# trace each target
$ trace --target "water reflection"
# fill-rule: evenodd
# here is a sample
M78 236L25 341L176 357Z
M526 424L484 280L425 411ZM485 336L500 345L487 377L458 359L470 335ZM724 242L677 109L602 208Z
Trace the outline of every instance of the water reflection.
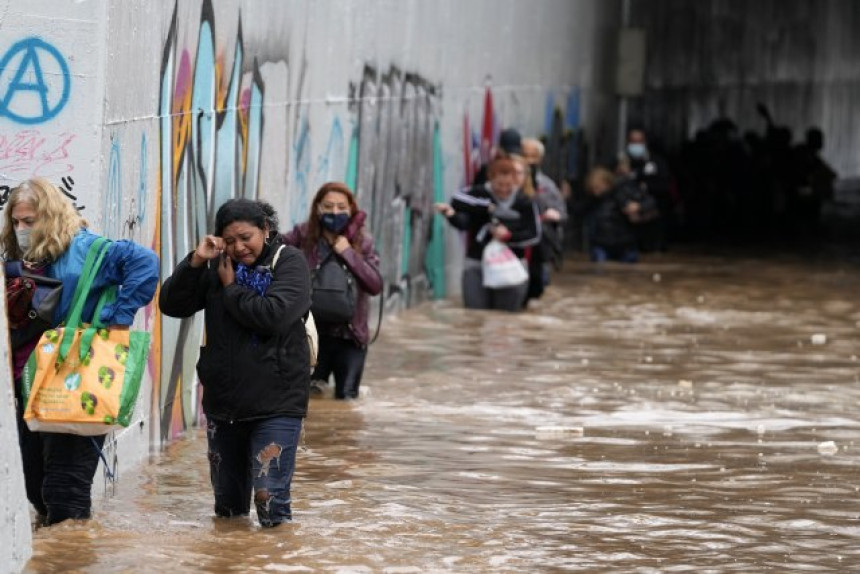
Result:
M855 264L784 257L736 259L674 255L633 267L596 267L573 261L534 311L519 316L464 311L452 302L430 304L389 319L370 355L365 379L368 395L356 404L314 399L294 482L294 524L263 531L252 520L214 520L202 433L176 443L136 477L124 477L116 497L98 502L95 521L39 530L29 572L267 571L396 572L536 572L540 571L743 572L803 570L844 571L860 566L860 513L857 508L860 382L856 343L860 321ZM828 440L837 444L834 455L817 447ZM825 344L812 344L815 334L826 334Z

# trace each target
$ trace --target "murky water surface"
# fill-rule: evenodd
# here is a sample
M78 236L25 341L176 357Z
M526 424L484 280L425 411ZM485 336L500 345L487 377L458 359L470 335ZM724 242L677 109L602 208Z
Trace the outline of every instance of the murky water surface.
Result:
M294 486L294 524L263 531L252 520L213 520L203 434L176 442L136 476L124 476L115 497L97 501L95 521L38 530L29 572L637 572L845 572L860 569L860 347L857 259L670 255L650 258L638 266L597 268L573 259L536 309L521 315L466 312L455 302L431 303L389 319L368 360L365 399L348 405L325 398L313 400ZM823 344L812 344L815 335L827 337Z

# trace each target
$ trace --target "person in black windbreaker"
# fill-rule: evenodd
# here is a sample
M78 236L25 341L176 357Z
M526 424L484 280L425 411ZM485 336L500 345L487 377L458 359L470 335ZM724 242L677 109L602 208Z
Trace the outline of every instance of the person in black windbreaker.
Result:
M216 215L214 234L205 236L193 252L183 259L162 286L159 303L162 312L169 317L189 317L205 309L206 338L196 369L204 390L202 403L206 418L211 481L215 498L215 514L220 517L248 516L252 492L261 526L270 527L292 519L290 488L302 423L308 409L310 379L309 348L303 319L310 308L310 277L305 257L298 248L281 245L275 212L267 203L245 199L232 199L222 205Z
M603 262L608 260L632 263L639 261L639 254L634 226L653 206L642 203L635 183L626 178L617 178L606 168L598 167L591 170L586 179L586 187L589 197L586 209L587 232L590 258L595 262ZM650 197L645 201L654 201Z
M489 309L517 311L522 308L528 286L527 282L517 286L500 288L486 288L483 284L482 257L484 249L493 238L507 245L519 259L523 260L525 248L539 244L541 235L539 214L535 202L515 186L515 163L510 157L498 156L488 166L489 183L476 185L459 191L453 195L451 203L440 203L435 206L437 211L444 215L453 226L466 232L467 245L462 277L462 287L464 306L471 309Z

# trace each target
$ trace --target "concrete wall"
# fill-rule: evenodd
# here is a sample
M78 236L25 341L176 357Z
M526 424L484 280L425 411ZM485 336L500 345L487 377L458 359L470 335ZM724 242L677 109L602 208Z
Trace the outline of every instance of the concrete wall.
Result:
M825 131L824 156L843 177L860 176L860 116L855 111L860 92L860 3L853 0L759 0L755 2L740 0L631 0L631 25L647 30L647 58L644 95L631 103L631 117L645 121L645 125L672 145L723 114L735 120L741 130L754 129L762 133L765 125L755 108L757 102L766 103L776 123L791 126L796 140L802 139L806 129L815 124Z
M599 0L469 0L284 1L280 0L85 1L12 0L5 3L0 55L0 208L11 185L37 174L58 182L83 211L94 229L110 237L132 239L153 248L161 257L163 278L211 226L215 208L231 196L261 197L276 206L284 229L307 217L308 204L318 186L327 180L345 180L357 190L382 255L385 284L384 306L390 312L430 297L455 296L463 248L460 237L432 214L432 203L445 199L475 171L501 128L513 126L527 135L548 135L553 171L568 175L577 166L575 135L584 134L597 144L613 147L615 102L607 87L605 67L618 15L619 2ZM107 440L108 457L125 469L199 421L199 390L193 370L201 337L202 317L179 321L160 316L154 304L139 312L136 327L154 332L153 353L133 425Z
M8 346L8 331L5 308L5 280L0 287L0 292L3 296L0 307L3 311L0 315L0 353L0 538L3 542L0 546L0 566L3 572L15 572L20 571L31 555L31 524L21 468L21 458L18 446L18 435L15 420L14 396L12 387L11 358ZM0 267L0 278L4 277Z

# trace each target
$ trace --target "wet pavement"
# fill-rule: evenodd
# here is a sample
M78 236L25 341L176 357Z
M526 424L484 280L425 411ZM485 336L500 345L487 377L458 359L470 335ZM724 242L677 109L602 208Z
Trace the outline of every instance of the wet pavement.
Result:
M647 257L640 265L595 267L575 257L535 308L518 315L463 311L457 301L430 303L387 319L378 342L371 348L361 401L346 403L314 398L293 486L294 523L264 531L251 519L214 520L203 433L175 442L135 476L124 476L114 497L97 501L94 521L38 530L28 572L746 572L845 572L860 569L860 378L858 258L848 254L727 256L677 253Z

